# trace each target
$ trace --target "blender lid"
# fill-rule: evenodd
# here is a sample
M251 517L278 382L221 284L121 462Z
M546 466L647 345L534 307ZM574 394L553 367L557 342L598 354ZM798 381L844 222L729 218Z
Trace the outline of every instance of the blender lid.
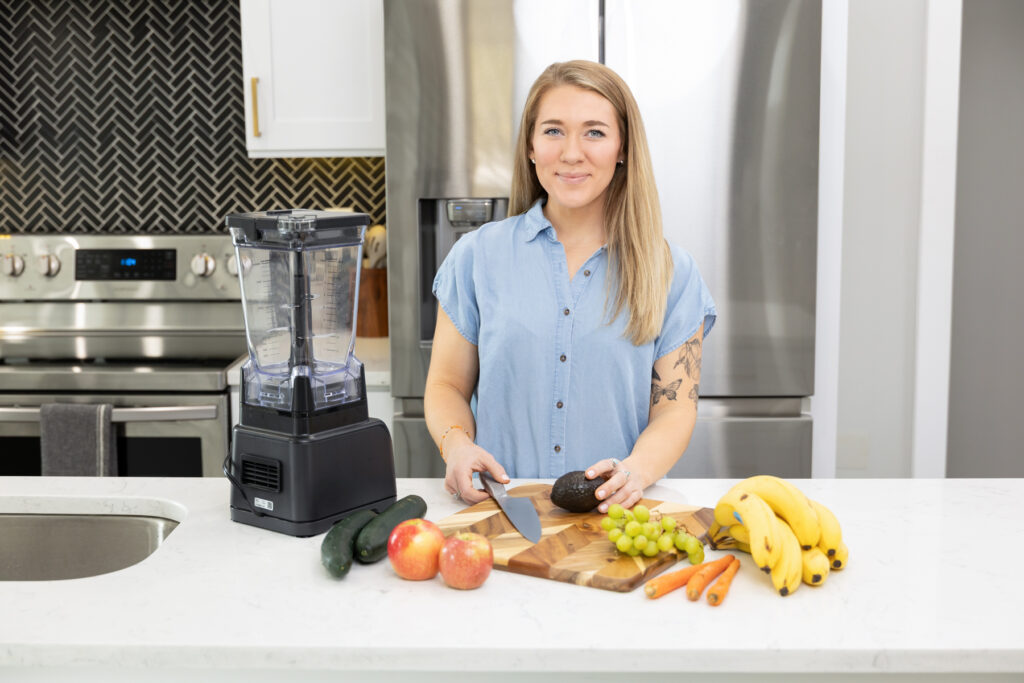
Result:
M292 247L340 246L362 244L365 228L371 223L368 214L324 211L305 209L285 209L226 215L225 224L229 228L235 244L264 245L274 245Z

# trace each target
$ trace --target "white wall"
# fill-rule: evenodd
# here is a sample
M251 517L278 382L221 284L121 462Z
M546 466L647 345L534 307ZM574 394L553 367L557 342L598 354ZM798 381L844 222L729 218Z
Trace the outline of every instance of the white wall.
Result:
M822 148L816 392L810 406L815 419L815 476L868 477L943 476L938 463L944 459L949 353L949 293L952 275L952 190L955 180L956 121L961 0L855 0L851 2L827 0L823 31ZM828 82L830 61L837 79L845 79L840 87Z
M949 374L947 475L951 477L1024 477L1024 422L1021 418L1021 389L1024 384L1024 355L1020 352L1024 333L1024 315L1020 301L1024 283L1021 260L1024 255L1024 37L1024 4L1018 0L971 0L964 3L961 98L956 189L955 268L953 279L951 361Z

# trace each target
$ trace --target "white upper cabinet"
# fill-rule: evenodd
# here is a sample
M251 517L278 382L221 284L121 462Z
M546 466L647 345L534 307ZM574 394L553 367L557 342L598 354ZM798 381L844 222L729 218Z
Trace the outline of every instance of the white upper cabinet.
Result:
M383 15L382 0L240 0L241 16L247 150L251 157L384 156L385 143Z

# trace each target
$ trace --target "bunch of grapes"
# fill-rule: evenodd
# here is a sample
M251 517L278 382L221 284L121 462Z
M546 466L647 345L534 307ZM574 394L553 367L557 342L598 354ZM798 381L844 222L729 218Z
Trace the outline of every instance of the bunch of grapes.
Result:
M619 552L632 556L642 555L653 558L660 552L668 552L674 548L687 554L691 564L700 564L704 558L704 549L700 540L691 535L670 516L662 516L656 512L654 517L645 505L637 505L629 510L617 503L609 506L607 514L601 521L601 527L608 532L608 538L616 547Z

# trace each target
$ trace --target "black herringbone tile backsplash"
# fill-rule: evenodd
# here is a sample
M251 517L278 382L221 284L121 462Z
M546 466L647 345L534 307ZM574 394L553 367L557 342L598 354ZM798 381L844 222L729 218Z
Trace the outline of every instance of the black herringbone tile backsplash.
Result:
M0 0L0 232L205 232L222 230L223 216L235 212L295 207L324 208L347 205L369 214L374 222L385 222L384 158L249 159L245 147L241 39L238 1L175 0Z

